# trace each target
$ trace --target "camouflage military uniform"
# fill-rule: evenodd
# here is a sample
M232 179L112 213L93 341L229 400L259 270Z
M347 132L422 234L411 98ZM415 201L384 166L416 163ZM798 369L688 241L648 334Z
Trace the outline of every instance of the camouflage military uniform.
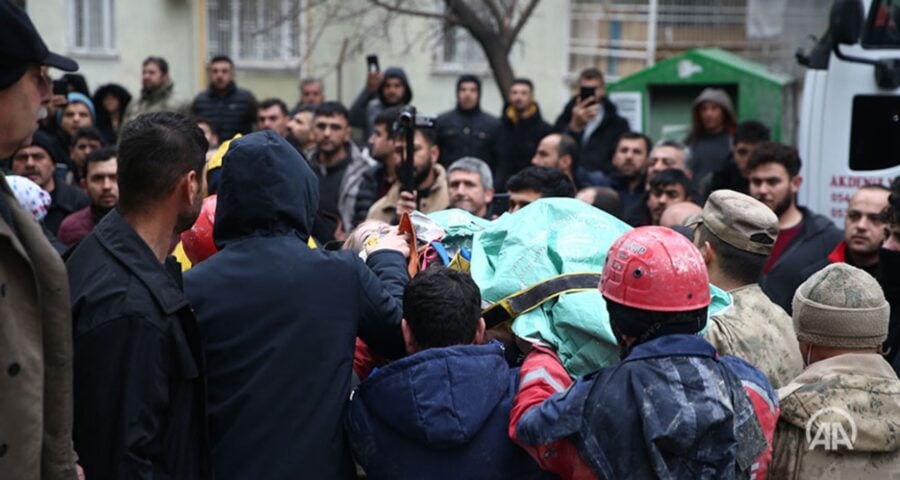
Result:
M774 388L781 388L801 373L803 365L791 318L765 295L758 284L752 284L729 291L733 298L732 307L712 317L705 337L716 349L720 355L733 355L746 360L764 373Z
M814 363L792 382L778 391L781 401L781 414L776 431L773 458L769 471L769 478L782 479L848 480L853 479L900 479L900 381L890 366L879 354L867 354L844 354ZM807 441L807 425L813 417L827 407L840 409L848 413L856 428L857 436L851 451L840 442L831 443L829 451L825 436L835 440L844 436L835 437L835 424L840 423L848 438L853 436L853 428L846 417L833 411L820 414L810 426L811 443ZM826 435L821 437L823 427Z

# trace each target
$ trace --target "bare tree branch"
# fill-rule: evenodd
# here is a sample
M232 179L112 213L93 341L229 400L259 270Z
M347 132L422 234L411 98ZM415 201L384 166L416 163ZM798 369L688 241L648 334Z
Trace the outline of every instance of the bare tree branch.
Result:
M374 5L396 13L434 19L455 25L461 23L453 14L449 13L442 14L415 9L404 8L399 6L399 1L397 4L391 5L382 0L368 0Z
M499 32L502 37L508 32L509 26L509 21L505 15L504 15L499 6L494 0L483 0L484 4L494 17L499 28Z
M530 0L520 15L515 25L509 38L510 47L515 40L533 12L540 0Z
M445 0L448 9L453 9L452 14L456 16L460 22L458 25L466 29L481 43L488 43L495 40L498 36L498 32L494 31L491 26L482 19L477 11L464 1L450 0Z

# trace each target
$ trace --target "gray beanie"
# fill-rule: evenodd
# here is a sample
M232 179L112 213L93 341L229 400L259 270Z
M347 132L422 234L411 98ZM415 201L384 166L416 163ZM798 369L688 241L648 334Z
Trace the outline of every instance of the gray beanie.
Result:
M798 340L823 347L858 349L880 347L887 338L890 310L881 287L873 277L864 271L844 263L834 263L820 270L799 286L793 298L793 321Z

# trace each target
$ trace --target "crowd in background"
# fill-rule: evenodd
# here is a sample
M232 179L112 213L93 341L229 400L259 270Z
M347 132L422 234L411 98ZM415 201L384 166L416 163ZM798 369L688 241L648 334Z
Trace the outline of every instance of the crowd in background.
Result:
M850 197L843 227L797 203L802 162L795 147L772 140L769 127L755 120L739 121L726 91L708 87L693 101L687 138L655 142L618 114L599 69L582 70L571 99L552 124L543 118L532 81L516 77L498 117L480 109L481 79L463 74L456 83L456 107L437 116L432 127L415 129L410 150L399 118L413 102L413 89L402 67L368 72L362 91L350 107L328 99L321 79L302 79L296 99L261 99L236 84L232 59L216 55L208 62L209 86L184 105L174 101L168 62L155 55L143 60L140 93L109 83L92 91L73 60L49 52L22 9L0 0L0 163L5 173L0 188L0 368L0 478L216 478L765 478L836 478L851 473L874 479L900 474L900 320L900 184L863 186ZM483 319L482 293L465 268L410 269L419 254L408 228L410 216L458 209L481 222L513 217L527 223L534 202L560 197L633 227L611 244L598 284L622 361L580 377L569 374L564 356L545 341L518 338ZM849 449L837 432L826 431L825 450L817 450L810 428L849 411L855 431ZM714 311L710 285L729 293L729 308ZM47 65L69 72L51 81Z

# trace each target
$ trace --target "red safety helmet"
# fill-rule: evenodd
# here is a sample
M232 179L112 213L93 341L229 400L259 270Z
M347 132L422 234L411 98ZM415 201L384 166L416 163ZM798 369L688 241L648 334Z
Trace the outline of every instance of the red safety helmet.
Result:
M217 202L217 195L213 195L204 199L200 214L192 227L181 234L181 239L185 253L194 266L210 257L217 252L213 238L213 228L215 220L215 213Z
M686 237L667 227L649 226L636 228L626 233L614 242L607 254L599 288L603 296L617 303L637 309L662 312L682 312L708 307L711 301L707 271L704 261L699 251Z

